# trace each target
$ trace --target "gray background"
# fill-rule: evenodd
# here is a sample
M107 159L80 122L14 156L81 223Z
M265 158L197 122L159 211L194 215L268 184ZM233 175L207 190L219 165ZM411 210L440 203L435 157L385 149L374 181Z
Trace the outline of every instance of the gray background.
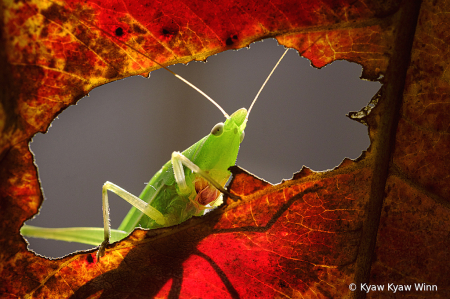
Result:
M166 71L159 70L152 73L150 78L132 77L105 85L95 89L75 106L69 107L53 123L47 134L38 134L30 145L36 157L45 198L40 214L27 224L46 227L102 226L101 189L104 182L109 180L138 196L153 174L170 158L172 151L185 149L207 134L216 123L225 120L221 112L195 91ZM318 171L335 168L345 157L356 158L370 145L366 127L344 116L350 111L356 111L365 106L380 87L379 83L360 80L361 66L344 61L337 61L320 70L311 67L309 61L299 57L295 50L290 50L263 91L249 118L244 140L236 164L273 183L288 179L304 165ZM250 49L224 52L209 58L207 63L193 62L187 66L179 65L170 68L196 85L214 99L230 114L242 107L248 108L258 90L285 49L274 40L266 40L251 45ZM43 255L56 258L77 250L94 248L88 245L30 238L31 249ZM112 226L116 229L130 207L125 201L110 193Z

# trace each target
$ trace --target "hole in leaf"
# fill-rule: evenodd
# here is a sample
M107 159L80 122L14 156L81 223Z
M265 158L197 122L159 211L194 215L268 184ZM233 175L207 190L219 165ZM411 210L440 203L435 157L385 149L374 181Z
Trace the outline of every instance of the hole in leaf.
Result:
M122 36L124 32L122 28L120 27L118 27L115 31L115 35L120 37L121 36Z
M186 149L206 135L217 122L224 120L222 115L211 103L166 71L158 70L148 79L140 77L127 78L95 89L75 106L69 108L62 113L45 135L38 134L30 145L36 157L45 198L40 215L27 224L45 227L71 227L75 226L102 227L101 187L107 180L115 183L137 196L150 179L171 156L172 151ZM296 51L290 50L266 86L251 113L238 159L236 164L273 183L290 178L305 165L315 170L325 170L337 166L344 157L357 158L369 145L367 127L344 116L350 111L357 111L366 105L379 88L381 84L360 80L361 66L340 60L320 70L310 67L309 61L299 57ZM242 107L248 108L261 85L283 52L273 39L251 45L251 50L230 51L208 58L208 63L191 63L187 66L179 65L170 68L196 85L214 99L230 114ZM90 245L29 238L31 249L46 256L58 257L76 250L94 248ZM116 229L130 208L129 204L110 193L111 225Z
M226 41L226 45L229 46L233 45L236 41L237 41L238 37L237 35L233 35L229 37L228 37Z

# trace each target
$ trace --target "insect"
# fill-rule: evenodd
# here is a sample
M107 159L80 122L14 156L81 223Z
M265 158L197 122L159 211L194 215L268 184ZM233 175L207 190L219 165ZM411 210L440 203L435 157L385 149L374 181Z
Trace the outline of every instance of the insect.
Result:
M248 110L242 108L229 115L212 99L188 81L164 67L167 70L203 95L216 106L222 112L226 119L225 123L219 123L214 126L209 134L183 152L173 152L172 157L153 177L138 197L110 182L106 182L102 187L103 228L76 227L72 228L46 228L24 225L20 231L25 236L76 242L95 245L101 244L97 254L98 259L104 256L106 247L109 243L123 239L131 233L136 226L149 229L172 226L185 221L194 216L201 216L208 210L218 206L222 203L223 194L234 197L223 188L231 174L228 170L236 161L240 144L244 138L244 132L250 112L265 85L287 52L288 48L278 61L256 95ZM118 229L110 229L108 191L115 193L133 206L124 219Z

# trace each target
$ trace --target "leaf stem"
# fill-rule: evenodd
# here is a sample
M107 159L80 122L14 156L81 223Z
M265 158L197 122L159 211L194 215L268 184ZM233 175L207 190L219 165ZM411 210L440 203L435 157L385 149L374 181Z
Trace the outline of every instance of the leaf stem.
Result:
M399 112L402 104L406 75L409 67L413 42L421 4L420 0L403 1L400 8L398 22L396 25L396 34L395 43L389 65L386 71L385 82L383 89L384 98L381 101L378 108L381 113L376 135L373 145L375 159L369 200L366 213L360 245L356 262L354 281L357 290L351 293L351 298L365 298L366 294L360 287L362 283L369 283L372 261L374 253L383 203L385 196L385 190L387 178L389 174L389 167L394 149L397 125L399 118Z

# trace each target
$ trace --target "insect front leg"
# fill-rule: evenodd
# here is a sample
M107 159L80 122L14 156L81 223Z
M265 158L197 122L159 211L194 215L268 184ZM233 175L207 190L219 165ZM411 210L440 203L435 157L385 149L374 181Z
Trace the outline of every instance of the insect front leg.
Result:
M240 199L239 197L234 195L230 193L222 187L220 183L215 180L207 173L201 169L195 164L182 154L176 151L172 153L172 159L171 157L174 173L175 179L182 194L189 194L190 190L186 183L185 177L182 165L183 165L190 169L195 173L201 176L211 184L217 189L224 194L235 200Z
M160 225L165 226L170 226L172 223L168 217L166 217L159 211L142 200L138 197L132 194L115 184L108 181L103 185L102 192L103 222L104 222L104 240L101 244L97 254L98 259L104 256L106 247L109 243L111 229L110 228L109 205L108 196L107 191L111 191L125 200L152 219Z

